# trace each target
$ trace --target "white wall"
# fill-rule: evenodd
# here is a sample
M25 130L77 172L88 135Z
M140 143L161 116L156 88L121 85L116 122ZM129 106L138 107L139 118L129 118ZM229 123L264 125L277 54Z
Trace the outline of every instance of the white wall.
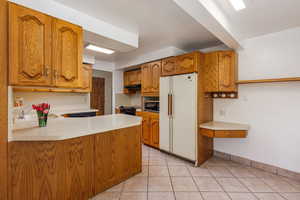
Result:
M300 151L299 146L300 142L299 125L300 119L299 115L300 111L300 82L278 83L259 84L239 85L239 98L235 100L229 99L214 99L214 120L221 121L247 123L251 126L247 139L215 139L215 149L224 152L291 170L293 171L300 172ZM284 31L250 39L243 42L244 49L239 51L239 80L268 78L291 77L300 76L299 58L300 46L300 28L296 28ZM221 111L225 111L225 115L221 115Z

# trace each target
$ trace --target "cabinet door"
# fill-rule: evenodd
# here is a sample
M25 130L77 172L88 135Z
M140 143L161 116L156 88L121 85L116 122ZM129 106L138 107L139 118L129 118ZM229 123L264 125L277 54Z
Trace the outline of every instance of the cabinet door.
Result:
M9 69L9 81L11 85L32 86L51 86L52 82L51 50L52 36L52 19L51 17L36 11L11 3L9 3Z
M152 84L152 79L151 66L148 64L144 64L142 67L142 93L147 93L151 92Z
M141 84L141 70L138 70L137 73L136 77L137 75L137 82L135 83L140 84Z
M165 76L175 75L176 73L176 58L174 57L170 57L172 58L169 58L162 60L162 68L161 72L162 74L160 75Z
M151 145L157 148L159 148L159 119L155 118L151 118Z
M89 65L83 65L82 72L82 89L87 91L90 92L92 88L92 67Z
M123 76L124 82L124 86L128 86L129 84L129 74L130 76L129 72L124 72L124 78Z
M236 82L235 84L236 78L236 56L235 52L231 51L223 51L218 53L219 63L219 90L222 92L235 92L236 90Z
M115 150L116 144L116 132L114 131L104 133L95 135L95 157L94 155L95 163L95 194L105 191L108 188L114 185L116 181L117 177L116 172L116 154Z
M158 62L154 62L150 63L151 69L151 75L152 73L151 77L152 79L151 86L151 93L158 94L159 94L160 79L161 69L161 61L156 61Z
M183 74L188 73L197 72L198 58L197 59L198 53L196 52L192 52L194 53L190 53L182 55L177 57L176 72L178 74Z
M205 54L204 74L204 91L207 92L218 92L219 90L219 70L218 57L218 53L216 52L211 52L213 53L209 53Z
M63 157L61 161L64 163L64 173L61 178L61 182L60 182L64 189L63 193L65 197L64 199L81 200L88 199L92 196L93 190L92 192L93 176L93 168L90 166L93 166L93 149L94 145L93 144L94 138L89 136L82 137L63 141Z
M150 141L151 141L150 138L151 140L150 135L150 122L149 117L145 117L144 115L142 122L142 129L143 141L144 143L149 145L151 144Z
M129 84L132 85L136 85L137 83L137 71L130 71L129 73L128 71L129 77Z
M54 45L53 52L53 61L55 69L55 85L58 87L71 88L75 88L80 86L81 77L82 69L82 51L83 47L82 32L82 28L73 24L57 19L54 20L53 41Z

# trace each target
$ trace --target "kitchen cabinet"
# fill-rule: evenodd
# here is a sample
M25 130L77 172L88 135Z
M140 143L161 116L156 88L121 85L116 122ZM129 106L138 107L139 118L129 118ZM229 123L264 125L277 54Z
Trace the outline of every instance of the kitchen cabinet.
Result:
M157 61L149 63L143 65L142 68L142 95L145 96L159 96L159 83L161 72L161 61Z
M185 54L174 57L167 58L162 60L162 70L161 75L163 76L167 76L183 74L198 72L198 68L200 64L204 62L204 55L201 53L197 51L194 52Z
M143 112L142 117L143 117L142 124L142 131L144 145L145 144L149 145L153 147L159 148L159 114L157 113L147 112Z
M138 85L141 84L141 70L135 70L133 71L128 71L124 72L124 86Z
M53 19L53 62L55 81L55 86L59 87L68 88L75 88L80 87L81 82L82 68L82 60L83 40L82 38L83 32L81 27L67 22L59 19Z
M213 52L205 54L204 75L204 88L205 92L235 92L237 91L236 82L236 76L237 72L236 67L236 63L237 57L235 52L233 51L216 51L218 52Z
M141 126L135 126L82 137L57 141L30 141L22 142L14 141L9 143L9 168L9 200L38 200L42 199L53 200L87 200L111 187L116 185L141 172L142 163L141 140Z
M83 31L81 27L75 25L55 18L39 12L13 3L9 3L9 78L9 84L16 86L41 86L48 87L71 88L80 88L82 84L81 80L82 74L82 56L83 42L82 35Z
M17 5L13 3L9 3L9 82L11 85L32 86L51 86L52 84L53 73L52 62L52 17L30 9Z
M87 64L83 64L82 69L82 84L81 88L83 88L79 91L84 92L91 92L92 88L92 72L93 74L92 66Z

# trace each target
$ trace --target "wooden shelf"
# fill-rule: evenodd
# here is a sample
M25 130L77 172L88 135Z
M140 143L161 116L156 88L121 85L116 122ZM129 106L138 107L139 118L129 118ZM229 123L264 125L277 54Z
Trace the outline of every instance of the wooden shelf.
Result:
M13 91L16 92L48 92L65 93L88 93L90 92L85 90L79 89L63 89L47 88L25 88L21 87L19 88L13 88Z
M259 83L265 83L280 82L285 82L300 81L300 77L288 77L290 78L286 78L270 79L265 79L249 80L242 80L235 82L238 84L244 84Z

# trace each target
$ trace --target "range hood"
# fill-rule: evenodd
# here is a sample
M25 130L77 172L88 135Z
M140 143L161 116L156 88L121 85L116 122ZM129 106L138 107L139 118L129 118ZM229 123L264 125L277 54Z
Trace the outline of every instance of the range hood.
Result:
M124 88L132 90L140 90L141 88L141 84L137 84L133 85L129 85L124 87Z

